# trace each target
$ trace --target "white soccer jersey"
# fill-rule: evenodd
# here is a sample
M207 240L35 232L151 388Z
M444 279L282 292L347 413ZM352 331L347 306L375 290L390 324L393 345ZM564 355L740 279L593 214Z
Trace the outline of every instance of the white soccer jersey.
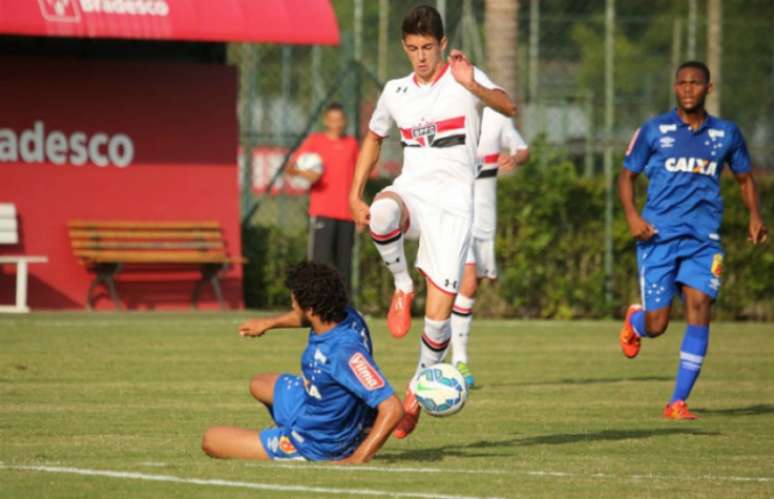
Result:
M490 239L494 237L496 226L496 186L498 166L497 162L501 149L508 149L511 155L516 154L517 151L527 149L527 144L515 128L510 118L499 113L489 108L485 108L482 114L481 131L478 147L477 155L480 168L475 182L473 236L480 239Z
M475 178L475 161L480 122L480 100L455 80L447 64L442 69L438 78L430 84L421 85L413 73L406 77L388 81L385 86L369 123L370 131L382 137L387 136L394 123L399 128L401 141L404 147L404 159L401 173L392 184L399 189L416 195L426 202L460 215L470 216L473 209L473 186ZM474 67L474 77L476 82L486 88L497 88L483 72Z

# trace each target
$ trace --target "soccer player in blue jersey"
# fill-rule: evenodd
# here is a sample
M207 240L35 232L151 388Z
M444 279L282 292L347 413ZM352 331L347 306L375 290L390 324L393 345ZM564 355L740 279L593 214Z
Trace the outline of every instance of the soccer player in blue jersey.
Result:
M310 262L297 265L289 273L286 283L291 292L292 310L284 314L247 321L238 330L243 337L262 336L268 329L311 327L308 344L301 358L302 376L274 373L258 374L251 380L250 393L267 407L276 426L259 431L248 429L221 426L209 428L203 437L202 448L210 457L270 460L300 460L333 461L350 464L366 463L380 449L403 416L402 405L372 357L372 344L368 327L360 314L348 305L343 281L333 268L323 264Z
M741 189L742 198L749 211L748 239L755 245L767 240L767 230L758 209L758 199L746 145L739 129L734 123L709 115L705 110L705 97L712 89L709 70L702 62L690 61L678 67L673 87L677 100L677 109L647 121L634 135L628 148L618 182L620 196L631 234L637 239L637 256L643 304L629 306L619 339L624 355L632 359L639 353L642 338L660 336L667 329L673 296L680 291L685 304L687 326L682 343L674 393L664 411L664 417L670 419L695 419L696 415L688 410L686 402L701 369L708 345L711 308L720 287L724 255L720 242L720 228L723 210L719 181L724 165L728 164ZM638 213L634 198L635 179L643 171L648 179L648 195L642 214Z

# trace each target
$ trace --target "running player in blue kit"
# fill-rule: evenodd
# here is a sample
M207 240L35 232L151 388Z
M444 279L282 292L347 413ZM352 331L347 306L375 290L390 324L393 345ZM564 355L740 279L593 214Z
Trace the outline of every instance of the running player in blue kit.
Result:
M660 335L667 329L673 296L680 291L685 303L687 326L681 348L675 390L664 410L664 417L670 419L696 419L685 403L698 376L707 350L711 307L720 288L724 254L720 242L720 228L723 210L719 181L724 165L728 164L741 189L742 198L749 211L748 239L755 245L767 240L767 230L759 213L758 199L746 145L739 129L734 123L709 115L704 108L706 95L712 90L709 70L702 62L690 61L678 67L673 87L677 100L677 109L647 121L634 135L630 143L618 181L619 192L631 234L636 238L642 305L630 305L618 340L625 356L633 359L640 351L641 339ZM634 180L641 171L648 177L648 195L642 215L638 213L634 199Z
M202 448L210 457L271 460L321 460L355 464L366 462L380 449L403 416L402 405L372 357L372 345L368 327L359 313L347 304L347 297L342 279L333 268L322 263L301 263L290 270L286 283L291 292L292 310L284 314L251 320L241 325L238 332L244 337L262 336L268 329L310 327L308 344L301 358L302 376L272 373L255 375L250 384L250 393L266 406L276 426L261 431L223 426L209 428L203 437Z

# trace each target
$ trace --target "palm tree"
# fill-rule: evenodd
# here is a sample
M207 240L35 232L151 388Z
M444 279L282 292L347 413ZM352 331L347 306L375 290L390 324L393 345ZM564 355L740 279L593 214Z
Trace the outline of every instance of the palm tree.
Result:
M517 59L518 37L518 16L519 0L486 0L485 7L486 67L488 74L493 81L505 89L511 97L515 99L517 86Z

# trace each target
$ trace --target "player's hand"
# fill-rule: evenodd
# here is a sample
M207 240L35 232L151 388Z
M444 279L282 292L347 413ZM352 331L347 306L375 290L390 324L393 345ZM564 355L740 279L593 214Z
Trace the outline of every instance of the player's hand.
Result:
M464 53L457 49L453 49L448 56L448 60L453 78L464 87L470 89L475 84L474 73L474 68L472 64Z
M497 162L498 166L498 173L501 174L507 175L511 173L516 169L517 165L515 156L507 154L500 154Z
M635 239L642 241L650 240L657 232L654 226L650 224L640 217L639 214L635 214L630 217L627 217L627 221L629 226L630 232Z
M755 245L763 243L767 240L768 236L768 232L766 227L760 217L755 217L751 216L750 219L748 229L748 239Z
M358 230L362 231L370 222L370 210L368 205L361 199L357 198L358 199L350 199L350 207L353 218Z
M270 329L273 325L270 318L260 318L258 319L248 320L239 326L239 334L243 337L258 337L264 335L266 331Z

